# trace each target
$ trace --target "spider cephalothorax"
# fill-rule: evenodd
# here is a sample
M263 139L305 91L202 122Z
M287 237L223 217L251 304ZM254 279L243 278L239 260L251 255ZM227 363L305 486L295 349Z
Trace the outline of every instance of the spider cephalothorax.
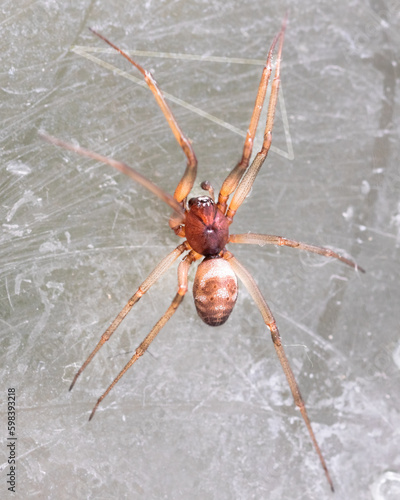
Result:
M91 413L89 421L103 399L126 372L145 352L158 333L179 307L188 289L188 274L190 266L199 259L204 258L198 267L193 287L194 298L197 311L202 320L209 325L217 326L227 321L236 301L238 288L236 275L241 280L254 300L271 335L273 343L296 404L299 408L332 490L333 484L307 414L306 408L282 344L275 320L253 277L225 246L238 243L263 245L268 244L291 247L338 259L346 264L362 271L353 261L327 248L319 247L273 235L249 233L241 234L229 234L229 227L238 209L250 191L259 170L263 164L270 148L280 80L280 66L286 19L279 33L273 40L262 75L241 159L224 181L216 204L213 200L213 189L207 181L200 185L212 195L191 198L186 209L186 202L195 181L197 172L197 160L190 142L182 132L153 77L125 53L98 33L93 32L120 53L140 71L158 103L187 159L187 167L173 195L167 193L126 164L46 135L42 136L50 142L88 157L107 163L146 187L174 210L169 223L176 235L186 240L171 252L155 267L104 333L95 348L76 374L71 385L71 390L79 376L137 302L175 261L186 252L178 267L178 290L170 306L136 350L134 355L98 400ZM278 43L275 75L272 83L263 145L249 167L254 139L272 68L272 55Z
M229 224L227 219L210 197L205 196L189 199L189 210L186 214L185 225L185 236L192 249L199 254L207 256L214 256L219 254L225 247L229 239Z

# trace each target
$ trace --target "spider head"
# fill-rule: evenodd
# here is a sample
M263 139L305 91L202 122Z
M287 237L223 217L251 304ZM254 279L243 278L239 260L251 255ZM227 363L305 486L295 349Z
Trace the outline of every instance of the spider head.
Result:
M189 199L189 210L186 215L185 226L185 235L190 245L196 252L206 256L211 256L219 254L224 248L228 241L229 237L229 224L225 216L216 206L213 200L207 195Z

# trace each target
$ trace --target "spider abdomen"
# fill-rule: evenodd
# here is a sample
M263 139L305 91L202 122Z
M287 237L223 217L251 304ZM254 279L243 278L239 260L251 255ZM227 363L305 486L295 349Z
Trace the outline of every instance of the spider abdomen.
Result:
M228 262L222 258L218 257L214 258L206 257L198 267L195 278L193 288L193 292L194 300L197 312L201 319L207 324L211 326L218 326L226 322L236 302L238 293L237 278Z

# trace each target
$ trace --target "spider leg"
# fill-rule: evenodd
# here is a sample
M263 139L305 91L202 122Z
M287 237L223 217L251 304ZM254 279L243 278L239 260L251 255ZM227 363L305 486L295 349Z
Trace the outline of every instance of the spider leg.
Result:
M69 389L71 391L80 375L103 345L108 341L113 333L135 304L149 289L170 267L181 254L190 248L186 241L180 245L172 252L167 255L154 269L139 287L135 294L130 299L114 320L109 327L103 334L99 342L78 371L73 380Z
M145 352L151 343L155 338L159 332L176 311L183 299L188 289L188 272L191 264L201 256L191 251L181 262L178 267L178 291L169 307L165 313L138 347L132 357L106 390L97 401L93 409L89 418L89 422L92 419L100 403L107 395L126 372Z
M332 491L334 491L333 483L330 476L327 466L317 441L308 416L303 398L302 397L293 372L286 356L275 320L271 312L254 279L250 274L243 266L230 252L225 252L224 257L230 264L232 268L249 292L263 316L264 321L271 333L273 343L282 367L290 387L294 400L300 411L307 428L315 449L317 453L329 484Z
M252 115L246 137L241 160L230 173L224 181L219 194L218 207L225 214L228 197L237 187L242 176L247 169L252 152L254 139L265 99L267 89L270 75L272 70L272 54L279 37L283 35L284 25L281 30L275 37L269 50L266 63L263 70L260 82Z
M278 36L279 42L274 79L272 83L271 92L269 103L263 144L261 149L254 159L251 165L241 179L239 184L233 196L226 214L227 220L231 223L236 212L250 191L256 177L268 154L271 145L272 137L272 133L280 83L280 69L281 59L286 23L286 17L281 30Z
M41 131L39 134L41 138L54 145L71 151L85 157L91 158L109 165L126 175L146 188L171 207L178 215L177 220L183 221L185 212L180 203L168 193L164 191L148 179L131 167L124 163L89 150L46 134Z
M282 246L286 246L299 249L304 250L328 257L335 258L355 269L365 273L365 270L355 262L345 257L344 257L330 249L322 247L311 245L301 242L284 238L280 236L251 233L247 233L243 234L230 234L229 243L233 243L256 244L261 246L268 244Z
M93 29L89 28L91 32L97 36L117 51L140 71L154 96L166 119L178 143L187 157L187 166L184 174L175 190L174 197L179 203L187 197L193 186L197 172L197 160L191 143L181 130L166 101L158 85L149 71L145 70L142 66L135 62L129 55Z

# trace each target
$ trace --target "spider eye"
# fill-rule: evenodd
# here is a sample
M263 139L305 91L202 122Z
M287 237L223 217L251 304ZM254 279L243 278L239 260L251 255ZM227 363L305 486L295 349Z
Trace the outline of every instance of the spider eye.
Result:
M191 198L188 203L190 209L195 203L197 207L214 206L214 202L213 201L210 197L206 196L200 196L195 198Z

